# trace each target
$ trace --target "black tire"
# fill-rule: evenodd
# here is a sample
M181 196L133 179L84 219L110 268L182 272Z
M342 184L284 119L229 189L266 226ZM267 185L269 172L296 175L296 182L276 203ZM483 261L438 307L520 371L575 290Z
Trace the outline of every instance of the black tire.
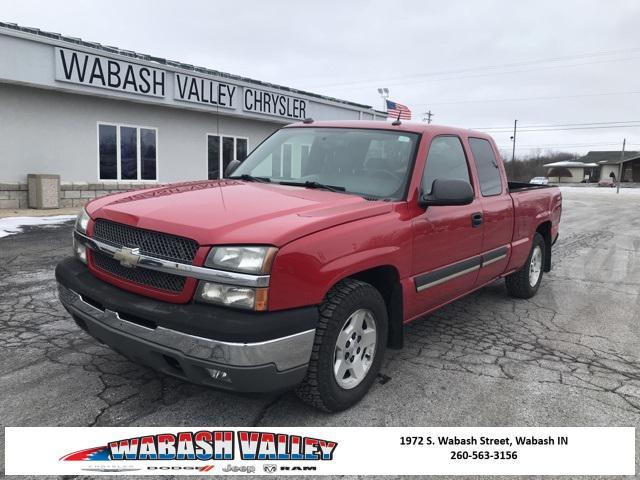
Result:
M507 290L510 296L526 299L530 298L536 295L543 277L545 261L545 240L541 234L537 233L534 236L531 250L523 267L519 270L507 276L505 279ZM532 266L532 258L536 248L540 248L541 258L541 264L539 276L535 285L531 285L530 280L530 273Z
M303 381L296 389L297 396L304 402L319 409L329 412L345 410L360 401L368 391L375 380L383 361L387 340L388 325L386 305L378 290L369 284L355 279L345 279L334 286L329 292L319 308L320 312L312 353L307 373ZM334 356L337 339L347 319L359 309L368 309L373 315L376 332L376 345L372 361L368 371L360 383L353 388L345 389L338 385L334 373Z

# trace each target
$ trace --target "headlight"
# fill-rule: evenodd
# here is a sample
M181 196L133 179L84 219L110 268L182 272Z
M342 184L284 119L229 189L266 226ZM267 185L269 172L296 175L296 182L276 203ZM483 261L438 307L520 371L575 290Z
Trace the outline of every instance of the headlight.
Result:
M88 223L90 218L85 209L83 207L77 217L75 225L75 229L79 232L86 235Z
M75 230L86 236L88 224L90 218L85 209L83 207L76 218L75 226ZM76 257L81 261L86 264L87 260L86 247L78 242L73 237L73 252Z
M253 288L207 282L200 282L196 297L198 300L232 307L236 307L259 311L263 311L267 309L268 293L268 288Z
M205 262L205 266L222 270L251 274L268 274L277 250L275 247L263 246L222 246L212 248Z

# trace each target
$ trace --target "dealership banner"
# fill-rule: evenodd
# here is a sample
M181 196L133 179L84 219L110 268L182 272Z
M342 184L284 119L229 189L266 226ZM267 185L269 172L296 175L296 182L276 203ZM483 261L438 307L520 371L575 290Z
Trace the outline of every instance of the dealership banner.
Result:
M163 428L5 427L5 474L10 475L272 475L340 475L344 474L377 475L473 474L500 475L635 475L635 429L624 427L521 428L517 427L457 428L438 427L294 428L257 428L169 427Z

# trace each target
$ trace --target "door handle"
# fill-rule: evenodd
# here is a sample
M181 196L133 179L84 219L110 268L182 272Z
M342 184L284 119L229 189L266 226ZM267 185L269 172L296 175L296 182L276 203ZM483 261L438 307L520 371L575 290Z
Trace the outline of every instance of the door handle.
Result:
M481 226L483 222L483 217L482 213L473 213L471 217L471 222L473 227L476 228Z

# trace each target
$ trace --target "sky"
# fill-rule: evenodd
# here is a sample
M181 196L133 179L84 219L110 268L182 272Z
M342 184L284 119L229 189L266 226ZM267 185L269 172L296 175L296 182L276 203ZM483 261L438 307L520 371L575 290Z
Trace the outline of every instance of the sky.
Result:
M433 123L484 130L492 134L506 158L512 158L512 126L517 118L516 158L554 150L583 154L590 150L619 150L625 137L628 150L640 150L640 0L539 0L532 2L501 0L400 1L328 0L309 2L298 1L112 0L107 2L69 1L1 0L0 21L11 22L248 77L383 108L383 102L377 88L388 87L390 99L406 105L413 111L413 120L422 121L424 111L433 112Z

